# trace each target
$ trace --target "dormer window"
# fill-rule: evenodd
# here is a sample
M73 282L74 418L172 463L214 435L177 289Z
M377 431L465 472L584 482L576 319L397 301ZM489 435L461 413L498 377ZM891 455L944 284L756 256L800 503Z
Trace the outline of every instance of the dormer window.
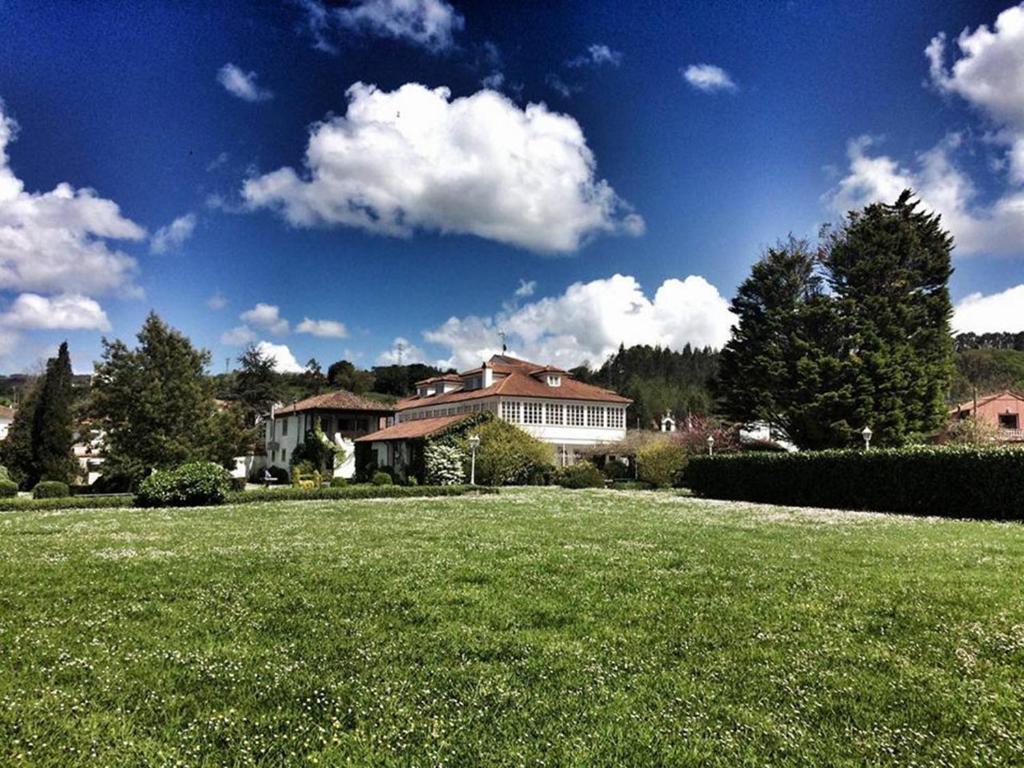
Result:
M547 374L546 378L546 382L548 386L553 387L560 387L561 383L561 376L557 374Z
M420 387L418 390L418 395L421 397L425 397L429 395L429 389L426 387Z

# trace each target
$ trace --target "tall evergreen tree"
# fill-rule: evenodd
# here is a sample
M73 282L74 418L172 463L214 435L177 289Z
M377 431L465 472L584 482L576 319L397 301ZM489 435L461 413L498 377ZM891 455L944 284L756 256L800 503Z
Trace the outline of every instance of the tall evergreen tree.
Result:
M900 445L938 430L945 421L945 404L954 371L953 344L950 325L953 310L947 283L953 271L951 263L953 237L941 227L940 215L923 211L910 190L905 190L894 204L875 204L849 214L843 227L829 238L823 258L849 348L842 361L842 377L846 391L846 442L853 443L864 424L872 427L878 445Z
M57 357L48 360L33 418L33 448L34 460L39 479L69 482L73 479L75 472L72 450L73 438L72 407L72 370L67 342L60 345Z
M818 255L807 242L792 238L768 250L752 269L751 276L741 284L731 306L738 319L731 338L722 352L717 385L723 414L735 422L764 422L804 447L826 447L835 441L832 424L836 403L828 391L838 369L836 354L840 339L835 330L833 307L824 292Z
M72 453L73 435L72 410L72 372L67 343L63 342L57 356L47 361L44 374L34 385L17 411L2 449L2 460L11 472L12 478L24 488L31 488L41 480L73 481L75 466Z
M821 254L813 254L806 244L791 240L787 246L770 250L741 286L732 306L739 320L723 353L719 382L724 412L735 421L764 421L784 431L800 447L817 448L859 445L862 427L871 426L877 445L900 445L940 428L953 369L948 280L951 274L952 237L941 227L939 216L921 211L911 192L906 190L894 204L875 204L849 214L842 228L828 236Z
M11 479L18 483L23 489L30 489L39 478L33 450L33 431L36 407L43 381L41 377L26 388L23 399L16 411L6 437L0 447L0 459L9 472Z
M195 349L187 337L165 324L155 313L150 313L138 335L138 346L132 350L120 340L104 341L103 360L97 364L92 393L92 410L105 434L106 465L104 475L112 474L134 484L152 469L169 468L188 461L209 460L227 464L244 446L225 445L214 432L217 417L211 382L204 370L211 360L208 352Z

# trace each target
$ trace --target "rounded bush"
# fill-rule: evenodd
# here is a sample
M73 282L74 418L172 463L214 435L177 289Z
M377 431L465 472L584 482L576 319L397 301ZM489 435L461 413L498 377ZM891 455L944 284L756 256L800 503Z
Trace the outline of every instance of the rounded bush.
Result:
M372 477L371 481L373 485L381 486L394 484L391 476L385 472L381 471L377 471Z
M192 462L169 471L157 471L145 479L140 486L135 501L138 506L147 507L174 506L204 506L222 504L231 490L231 477L227 470L216 464L208 462Z
M411 474L406 480L405 485L412 487L418 486L419 483L417 478Z
M687 455L683 447L673 442L664 441L653 443L644 447L636 454L638 480L660 488L670 487L680 483L682 473L687 463Z
M42 480L36 485L32 492L33 498L39 499L52 498L61 498L71 496L70 489L66 482Z
M595 465L588 461L579 461L574 464L560 469L555 475L555 483L565 488L579 489L584 488L601 488L605 486L605 478Z
M333 477L330 482L330 487L335 488L343 488L348 486L348 480L343 477Z
M0 498L8 498L15 497L18 492L18 484L8 479L0 479Z

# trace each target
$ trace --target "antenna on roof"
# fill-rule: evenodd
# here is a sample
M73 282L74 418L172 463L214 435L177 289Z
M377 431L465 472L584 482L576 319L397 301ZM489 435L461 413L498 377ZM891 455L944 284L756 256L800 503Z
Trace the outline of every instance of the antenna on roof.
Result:
M502 354L505 354L507 351L507 335L505 331L499 330L498 334L502 342Z

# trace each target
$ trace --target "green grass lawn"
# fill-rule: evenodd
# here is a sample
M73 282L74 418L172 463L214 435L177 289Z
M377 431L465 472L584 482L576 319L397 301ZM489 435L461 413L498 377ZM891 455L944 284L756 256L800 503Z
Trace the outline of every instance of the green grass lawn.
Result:
M700 765L745 766L1020 765L1024 756L1024 526L722 504L664 494L541 489L454 499L299 502L174 511L122 509L0 513L0 764L73 765Z

